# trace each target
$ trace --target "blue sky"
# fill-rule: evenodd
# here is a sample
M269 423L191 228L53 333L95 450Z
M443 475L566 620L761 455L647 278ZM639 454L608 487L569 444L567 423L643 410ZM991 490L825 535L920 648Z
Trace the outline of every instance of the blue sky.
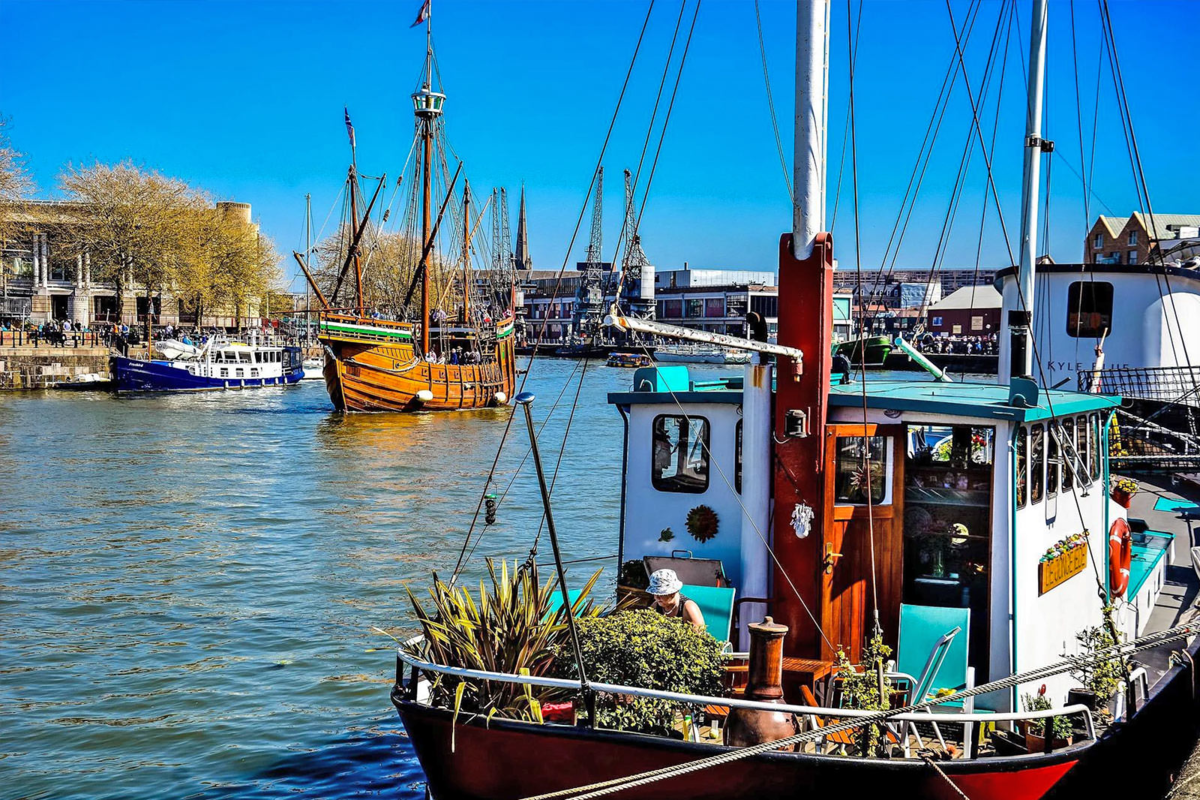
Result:
M410 99L423 57L424 33L409 27L419 2L257 2L0 0L0 105L44 195L51 195L62 164L131 159L203 187L217 197L253 203L255 215L284 252L302 243L304 194L311 191L317 227L338 195L348 156L341 107L348 105L356 127L362 172L398 174L412 133ZM447 132L478 193L494 185L527 186L532 254L539 269L560 267L646 10L647 0L495 2L434 0L434 33L447 101ZM774 269L777 237L790 226L790 208L770 124L751 1L704 0L641 230L646 253L661 269L682 265ZM955 43L943 0L869 1L864 6L855 83L863 266L878 268ZM1200 2L1112 2L1111 13L1154 210L1200 214L1200 168L1189 96L1200 69L1200 55L1171 32L1198 28ZM1051 254L1059 261L1079 260L1084 227L1079 158L1069 2L1051 0L1047 137L1058 142L1051 183ZM625 102L606 156L606 249L612 251L621 222L621 169L636 165L679 8L678 0L657 0ZM897 264L920 268L931 265L972 117L959 81ZM1021 1L1009 47L994 168L1010 238L1016 240L1024 109L1022 61L1028 57L1028 4ZM1128 214L1138 205L1106 62L1100 79L1100 111L1092 213ZM789 166L792 146L794 2L761 0L763 28L775 102ZM945 255L945 267L974 267L985 186L982 160L976 150ZM836 1L831 28L830 183L837 180L847 103L846 5ZM1095 3L1079 0L1074 7L1086 139L1092 127L1100 37ZM966 54L974 93L1002 8L997 0L984 0ZM855 264L848 158L835 234L842 269ZM986 269L1010 263L992 209L983 238L981 262ZM569 261L581 259L587 240L586 220ZM968 4L955 0L951 8L961 24ZM991 103L984 113L985 135L991 137Z

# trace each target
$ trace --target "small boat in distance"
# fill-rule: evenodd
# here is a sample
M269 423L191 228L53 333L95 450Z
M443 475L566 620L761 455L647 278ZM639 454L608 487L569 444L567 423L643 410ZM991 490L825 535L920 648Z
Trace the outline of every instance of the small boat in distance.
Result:
M320 358L305 358L302 363L303 373L302 380L324 380L324 361Z
M887 336L872 336L868 337L849 340L837 344L834 348L834 355L844 355L854 366L882 366L893 349L893 341Z
M650 357L644 354L621 352L615 352L609 355L606 365L610 367L629 368L646 367L652 365Z
M252 388L298 383L303 374L301 352L299 347L249 344L212 339L194 356L147 360L118 357L114 360L115 383L117 392L170 392Z
M690 343L692 344L677 344L660 346L654 353L655 360L666 363L744 364L749 362L748 352L731 350L715 345Z

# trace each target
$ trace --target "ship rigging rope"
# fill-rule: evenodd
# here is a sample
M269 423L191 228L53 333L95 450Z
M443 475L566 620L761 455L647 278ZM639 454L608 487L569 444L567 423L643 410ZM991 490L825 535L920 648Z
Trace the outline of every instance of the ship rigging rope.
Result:
M650 0L644 20L595 166L592 172L591 183L584 199L550 298L550 308L557 300L566 268L597 180L598 173L611 138L644 38L656 0ZM513 425L518 409L513 405L501 435L491 467L482 489L450 581L452 587L465 564L464 559L504 448L505 443ZM534 359L548 325L550 317L549 312L542 322L526 372L518 388L518 392L523 391L534 363Z
M1187 638L1197 632L1197 625L1188 624L1171 628L1130 642L1075 656L1067 656L1062 660L1021 674L1017 674L941 697L921 700L903 707L852 718L780 739L730 751L678 765L593 784L530 797L524 800L550 800L568 796L573 800L587 800L737 761L800 744L814 742L833 734L850 731L885 722L895 716L912 714L916 712L1040 680L1114 658L1120 658Z
M777 150L788 196L790 202L792 195L791 177L788 170L787 161L782 144L781 136L777 120L769 76L767 59L762 31L759 0L754 0L754 8L758 43L768 108L771 120ZM836 220L836 201L834 216Z
M871 298L875 298L894 271L900 248L915 209L916 201L923 183L942 124L949 106L949 100L959 73L957 59L952 55L928 124L893 227L872 286ZM971 0L964 23L964 46L969 43L981 6L977 0ZM835 199L834 216L836 221L837 203ZM891 264L887 264L889 253L892 257ZM840 191L840 173L839 169L839 195Z

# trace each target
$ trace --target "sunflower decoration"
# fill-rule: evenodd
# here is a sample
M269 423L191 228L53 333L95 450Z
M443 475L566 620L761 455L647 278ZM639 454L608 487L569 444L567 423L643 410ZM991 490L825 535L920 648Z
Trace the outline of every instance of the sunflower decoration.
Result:
M719 521L717 513L707 505L699 505L688 512L686 523L687 530L698 542L705 543L717 536L719 528Z

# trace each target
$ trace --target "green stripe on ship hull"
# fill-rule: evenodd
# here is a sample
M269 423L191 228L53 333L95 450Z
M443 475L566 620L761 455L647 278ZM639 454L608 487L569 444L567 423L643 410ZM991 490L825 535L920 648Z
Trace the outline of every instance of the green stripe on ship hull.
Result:
M397 330L362 326L332 323L322 323L321 328L322 332L340 332L365 334L411 340L413 335L409 332Z

